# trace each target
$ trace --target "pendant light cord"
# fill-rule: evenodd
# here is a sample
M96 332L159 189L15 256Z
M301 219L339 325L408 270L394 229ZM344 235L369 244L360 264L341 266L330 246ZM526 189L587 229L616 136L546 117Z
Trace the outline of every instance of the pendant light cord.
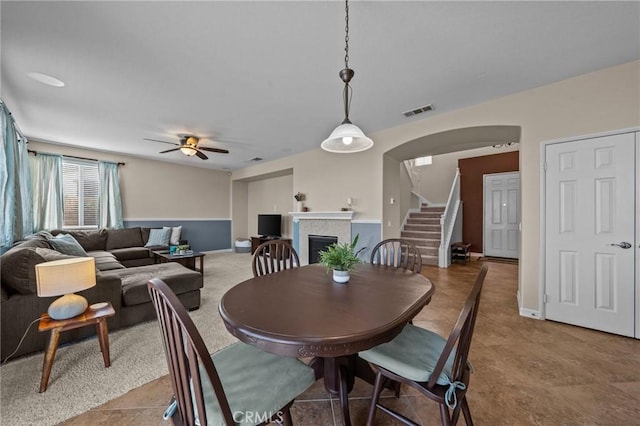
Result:
M345 58L344 56L345 64L345 70L349 69L348 63L349 59L349 9L348 0L345 0ZM344 105L345 117L343 124L347 123L351 123L349 119L349 113L351 100L349 97L349 93L351 90L349 83L350 78L347 80L342 79L345 83L345 86L343 90L343 101Z
M345 0L345 55L345 68L350 68L348 67L349 55L349 9L348 0Z

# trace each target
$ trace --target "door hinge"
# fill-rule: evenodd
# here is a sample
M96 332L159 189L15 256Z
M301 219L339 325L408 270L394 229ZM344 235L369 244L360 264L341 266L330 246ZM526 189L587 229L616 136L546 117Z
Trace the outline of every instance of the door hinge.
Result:
M543 162L543 170L546 172L548 169L548 164L545 160L545 162Z
M543 297L543 303L547 303L548 299L547 294L544 294Z

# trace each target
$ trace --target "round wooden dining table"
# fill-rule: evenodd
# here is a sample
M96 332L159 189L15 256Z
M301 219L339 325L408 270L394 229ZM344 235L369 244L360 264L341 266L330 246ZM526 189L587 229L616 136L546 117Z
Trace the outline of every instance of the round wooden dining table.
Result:
M371 382L373 375L368 365L357 357L357 353L393 339L412 318L430 301L435 289L432 283L422 275L396 268L367 264L358 265L347 284L339 284L332 281L332 275L321 265L313 264L250 279L236 285L226 292L220 302L219 311L228 331L243 342L275 354L304 358L314 357L310 364L316 372L317 379L323 377L326 389L340 398L346 425L350 424L348 398L355 375Z

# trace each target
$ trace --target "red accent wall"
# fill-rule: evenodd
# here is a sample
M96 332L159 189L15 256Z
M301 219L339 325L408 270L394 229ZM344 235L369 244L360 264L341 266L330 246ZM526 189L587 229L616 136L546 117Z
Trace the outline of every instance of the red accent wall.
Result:
M461 175L461 199L463 203L463 241L471 244L471 252L483 252L483 175L486 174L519 171L519 150L505 153L462 159L458 160L458 165Z

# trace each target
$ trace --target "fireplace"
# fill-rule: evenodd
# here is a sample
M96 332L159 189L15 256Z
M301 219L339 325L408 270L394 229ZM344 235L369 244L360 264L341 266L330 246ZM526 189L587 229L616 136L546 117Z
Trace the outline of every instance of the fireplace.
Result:
M308 235L308 245L309 249L308 254L308 263L311 264L315 263L319 263L320 259L319 253L331 244L339 242L337 236L310 235Z

